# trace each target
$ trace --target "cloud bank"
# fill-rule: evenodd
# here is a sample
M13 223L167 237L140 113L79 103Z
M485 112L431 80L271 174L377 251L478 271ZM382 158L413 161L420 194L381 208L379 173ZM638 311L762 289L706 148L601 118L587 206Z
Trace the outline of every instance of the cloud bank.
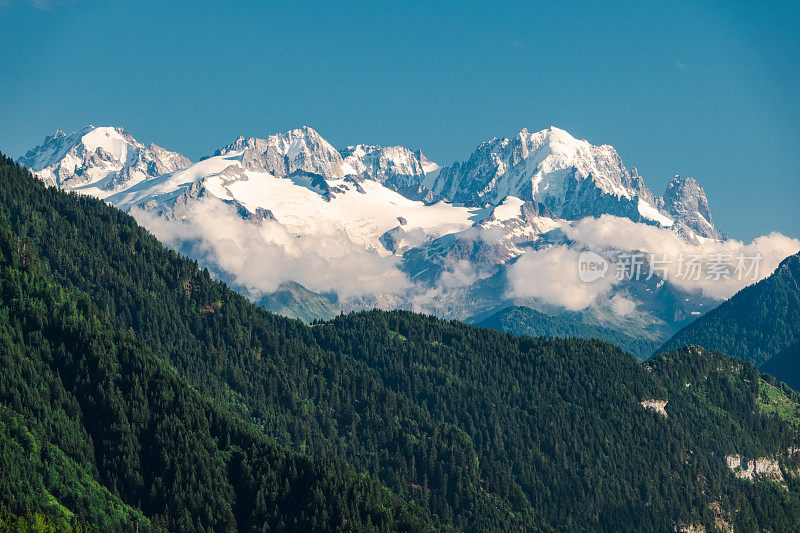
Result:
M513 298L538 298L545 302L574 311L585 309L602 296L609 295L623 280L617 278L623 255L635 256L646 261L641 266L641 280L648 275L652 263L656 275L689 292L700 291L704 296L717 300L726 299L746 286L769 276L784 258L800 251L800 240L775 233L760 237L747 244L733 239L722 242L707 240L696 244L688 243L671 230L647 225L608 215L597 218L587 218L574 222L565 222L561 229L568 243L536 251L528 251L508 268L509 296ZM609 259L610 267L604 276L590 283L581 280L579 276L581 253L588 250ZM615 294L610 301L611 309L618 315L624 316L635 311L636 302L625 296ZM742 273L738 275L739 258L743 258ZM692 262L696 264L697 277L689 267Z
M292 234L278 221L266 220L258 224L242 219L233 207L212 197L189 203L181 220L170 220L140 209L133 209L131 213L139 223L153 233L161 242L194 258L202 265L246 292L253 299L276 290L285 281L295 281L316 292L335 292L343 298L399 293L410 288L410 283L405 274L398 269L398 259L392 256L379 256L354 243L343 234L334 232L325 236Z
M588 307L601 295L608 293L612 286L612 279L606 275L591 282L585 282L580 279L578 267L580 252L566 246L555 246L539 251L531 251L526 253L517 260L508 271L509 295L514 298L537 298L547 303L563 307L568 310L576 311Z
M401 269L398 256L379 254L353 242L342 232L332 230L324 234L295 235L278 221L266 220L257 223L243 220L234 207L211 196L187 204L180 220L171 220L140 209L131 210L131 214L163 243L189 256L254 300L278 289L283 282L294 281L316 292L335 292L344 303L350 300L369 306L391 301L390 306L407 305L418 311L430 310L450 293L470 286L487 274L479 272L480 266L463 259L452 261L433 285L413 283ZM636 312L637 302L621 290L621 281L615 277L615 262L621 252L640 252L668 259L662 276L686 291L699 291L713 299L727 298L745 286L772 273L782 259L800 250L800 241L775 233L758 238L748 244L734 240L689 244L671 231L611 216L562 223L563 243L538 250L529 249L507 267L507 296L516 299L534 298L570 311L583 310L602 299L616 315L625 316ZM706 261L713 255L728 257L733 270L736 256L762 255L755 278L731 279L681 279L679 257L695 255ZM601 255L609 260L609 270L595 280L580 279L579 265L587 251ZM473 238L496 240L498 235L476 231Z
M714 299L726 299L746 286L769 276L784 258L800 251L800 240L774 233L756 238L749 245L732 238L723 242L708 240L698 244L688 243L671 230L642 224L604 214L601 218L587 218L568 225L564 229L564 234L578 245L599 253L614 250L629 252L640 252L656 258L665 269L668 280L683 289L690 291L701 291L704 295ZM734 274L739 258L752 259L760 254L757 267L754 271L740 277ZM711 262L728 264L728 275L718 278L707 276ZM685 276L687 264L694 257L701 265L702 273L697 280L692 276Z

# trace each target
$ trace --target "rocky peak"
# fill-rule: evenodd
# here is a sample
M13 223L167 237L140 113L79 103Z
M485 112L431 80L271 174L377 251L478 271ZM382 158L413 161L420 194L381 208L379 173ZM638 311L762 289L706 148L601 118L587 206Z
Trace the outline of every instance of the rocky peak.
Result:
M403 146L393 146L385 147L360 144L355 146L350 146L340 151L345 163L345 171L349 173L383 182L397 176L423 176L439 169L438 165L431 161L418 150L413 151Z
M703 188L693 177L683 177L676 175L669 183L663 196L663 209L669 214L675 218L676 222L682 226L684 231L688 230L701 237L714 238L720 238L720 234L714 226L707 198Z
M597 216L606 213L638 219L637 203L639 195L651 202L653 196L636 173L628 170L613 147L606 145L595 146L584 140L578 140L562 129L550 127L532 134L525 128L512 138L494 139L481 143L465 163L458 163L444 169L426 184L433 192L450 201L471 205L498 204L507 196L514 196L526 201L533 201L544 204L557 216L567 218L579 218L585 216Z
M247 138L241 137L218 152L218 156L241 151L242 164L246 169L269 172L277 177L284 177L296 171L308 172L334 178L342 178L345 174L342 169L342 155L311 127L305 126L282 133L270 135L265 138Z

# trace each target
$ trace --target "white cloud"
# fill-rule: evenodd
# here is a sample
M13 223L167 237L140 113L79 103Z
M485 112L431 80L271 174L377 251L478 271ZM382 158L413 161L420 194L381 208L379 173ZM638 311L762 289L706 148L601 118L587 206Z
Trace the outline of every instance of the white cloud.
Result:
M326 292L333 291L343 298L396 293L409 289L410 283L405 274L398 270L396 257L381 257L355 244L342 234L297 236L275 221L265 221L259 225L243 220L231 206L212 198L207 198L189 204L183 221L169 220L138 209L132 210L133 217L166 245L181 250L234 284L243 288L254 298L276 290L283 281L295 281L314 291Z
M615 294L611 299L610 303L612 311L619 316L626 316L634 312L636 308L636 305L634 301L621 294Z
M463 259L447 263L434 285L415 284L412 290L408 292L407 299L412 310L419 312L425 312L432 313L438 306L442 302L448 298L448 294L452 295L452 291L467 288L480 279L481 275L470 261Z
M448 289L466 287L475 282L479 277L474 266L471 262L462 259L455 262L443 271L440 276L438 283L442 289Z
M708 240L695 244L689 243L669 229L655 227L608 215L597 218L590 218L563 224L562 229L570 244L556 246L538 251L528 251L510 266L508 273L509 287L508 296L512 298L538 298L544 302L563 307L568 310L581 310L595 303L600 296L612 295L610 301L611 310L621 317L635 312L636 302L620 293L614 294L613 287L621 282L617 277L617 269L613 261L620 252L631 254L642 252L640 257L648 261L653 258L663 262L666 279L685 291L700 291L707 297L719 300L728 298L746 286L770 275L784 258L800 250L800 241L777 233L762 236L747 244L731 239L724 242ZM591 284L581 280L579 268L582 253L587 250L600 254L612 260L611 268ZM744 258L744 270L759 253L758 269L740 277L735 271L740 257ZM687 262L692 258L700 264L700 276L686 276ZM711 274L712 263L722 267L724 274L717 276ZM644 264L641 276L647 276L649 268Z
M462 291L490 273L464 259L448 264L434 285L412 283L400 269L398 256L381 255L352 242L342 231L297 235L275 220L257 224L243 220L233 207L212 197L189 203L182 221L169 220L141 210L133 210L132 214L162 242L196 259L220 277L254 298L273 291L286 281L295 281L317 292L335 292L343 302L394 302L397 306L404 302L416 310L427 311L454 292ZM583 310L600 299L607 301L615 314L625 316L635 312L637 304L628 297L614 292L615 270L613 263L600 279L588 283L580 280L579 262L582 253L588 250L612 258L610 251L635 252L667 256L672 261L667 268L668 279L685 290L699 290L714 299L726 298L754 280L678 279L678 256L695 254L707 258L714 253L729 256L762 254L762 259L758 273L758 279L768 276L783 258L800 250L800 241L776 233L761 237L748 244L733 240L724 242L708 241L701 244L689 244L671 231L611 216L563 223L561 227L569 244L524 253L508 269L508 297L521 299L532 298L570 310ZM496 232L479 232L473 228L460 236L493 243L500 237Z
M522 256L510 267L508 272L509 288L509 296L516 298L538 298L547 303L564 307L569 310L579 310L588 307L601 295L606 293L612 288L612 277L605 276L589 283L581 281L579 274L579 266L580 252L565 246L556 246L537 251L528 252Z
M725 300L746 286L770 275L784 258L800 250L800 240L775 233L760 237L748 244L732 239L722 242L706 240L698 244L688 243L669 229L655 227L608 215L597 218L587 218L564 226L564 234L579 247L584 247L596 252L615 250L627 252L642 252L661 260L667 260L664 264L669 281L687 291L700 290L707 297ZM752 275L743 276L733 275L740 256L747 261L745 268L750 266L749 260L760 253L761 257L754 280ZM728 265L731 274L719 279L707 278L710 263L723 263ZM698 279L685 276L687 261L695 256L702 266L702 273Z

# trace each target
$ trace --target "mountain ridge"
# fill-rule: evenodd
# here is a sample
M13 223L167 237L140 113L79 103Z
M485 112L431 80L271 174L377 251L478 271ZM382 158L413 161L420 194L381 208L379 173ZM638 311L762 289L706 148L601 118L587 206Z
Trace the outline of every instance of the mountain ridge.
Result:
M336 180L351 175L387 183L395 190L418 199L425 198L430 202L440 199L475 206L486 204L499 205L508 195L545 204L558 216L571 219L607 213L670 227L674 222L670 217L681 216L696 219L692 206L703 209L700 214L708 224L688 224L687 228L702 237L719 237L711 219L704 193L699 185L684 193L685 187L668 187L670 202L653 195L635 170L629 172L611 145L593 145L553 126L533 133L524 128L513 138L495 138L480 144L467 161L444 168L431 161L419 151L397 146L356 145L337 150L310 126L304 126L282 133L271 134L265 138L241 137L216 151L212 157L229 155L235 151L245 169L268 172L277 177L284 177L299 169ZM62 137L71 137L62 134L46 138L42 145L29 151L20 161L54 185L71 189L68 178L50 179L60 171L57 160L42 161L41 154ZM136 141L120 128L95 128L88 126L78 131L84 134L97 130L120 130L136 146ZM157 175L184 168L173 164ZM684 194L692 196L684 202ZM679 205L680 209L665 208Z
M715 230L703 188L691 177L677 180L666 197L655 197L635 168L629 171L611 145L594 146L554 127L534 133L523 130L513 138L483 142L467 161L443 168L415 149L357 144L338 150L310 126L261 137L241 137L198 162L144 179L133 179L106 189L79 180L61 182L60 188L97 196L137 217L165 243L197 259L254 301L281 290L281 283L296 283L312 292L286 291L271 300L291 315L291 306L307 320L316 308L321 317L331 317L332 308L311 293L337 295L339 310L402 308L430 312L446 318L464 319L512 305L523 305L558 315L584 308L581 320L662 341L720 297L662 278L666 288L638 280L612 280L596 291L583 283L570 289L595 295L574 302L546 290L527 294L536 277L527 273L528 260L567 247L566 259L576 262L584 250L613 256L659 250L632 248L627 241L607 245L608 236L635 234L630 243L653 242L651 230L659 230L658 239L678 248L740 246ZM629 314L622 316L610 301L628 301ZM105 173L104 147L94 150ZM37 173L49 184L46 174L59 169L52 165ZM126 153L134 146L123 139ZM670 301L657 301L666 293Z
M548 315L523 306L511 306L489 316L481 319L469 322L479 327L488 328L507 333L518 335L553 337L575 337L587 339L595 338L611 343L633 354L639 361L643 361L651 357L659 345L656 341L637 339L611 329L590 325L563 317Z
M721 304L678 332L661 347L660 351L668 351L687 344L701 345L708 349L722 350L734 357L761 366L768 364L771 358L794 343L800 341L800 252L784 259L770 276L743 289ZM782 378L780 372L775 377Z

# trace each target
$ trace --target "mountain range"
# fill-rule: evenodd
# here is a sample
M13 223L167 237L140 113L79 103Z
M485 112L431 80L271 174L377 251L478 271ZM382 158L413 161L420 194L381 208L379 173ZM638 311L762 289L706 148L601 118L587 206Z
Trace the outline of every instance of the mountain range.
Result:
M309 126L256 139L241 137L197 162L153 144L145 146L119 127L87 127L71 134L57 133L18 159L49 185L98 197L128 212L166 244L199 261L215 275L255 301L304 320L329 317L338 312L377 307L414 309L449 318L475 321L514 305L660 342L741 287L717 291L663 277L610 280L591 286L576 281L565 290L552 290L566 276L548 269L550 254L560 253L577 274L577 254L590 249L613 259L633 251L655 252L660 246L643 247L638 237L610 242L610 237L634 233L669 241L672 248L704 251L736 247L715 226L704 190L694 178L674 176L661 196L654 195L634 168L630 171L612 146L591 144L554 127L481 143L465 161L446 166L433 162L420 151L400 146L383 147L364 144L336 149ZM800 248L800 243L786 238L764 263L763 278L786 255Z
M532 134L524 129L513 138L493 139L478 146L466 162L443 167L431 161L419 151L399 146L388 147L359 145L337 150L309 126L261 138L241 137L216 152L213 157L230 166L282 178L295 174L318 175L328 180L367 179L380 183L410 199L421 199L430 204L441 200L474 208L500 205L509 196L545 205L555 217L571 220L608 213L667 227L678 226L686 235L716 238L720 236L713 224L704 190L693 178L676 176L670 183L663 197L655 197L635 170L629 171L613 147L608 145L594 146L554 126ZM153 144L143 146L121 127L87 127L67 135L60 130L19 159L47 183L64 189L81 191L103 198L128 190L143 181L190 167L196 181L210 177L219 165L192 165L188 158ZM136 196L119 195L110 201L127 208L150 196L141 193ZM335 192L322 186L320 192L330 200ZM170 184L177 188L185 184L178 180ZM155 183L136 188L143 192Z
M270 313L213 279L208 271L163 245L125 213L96 199L46 187L23 167L0 154L0 498L0 530L231 531L244 530L489 531L534 530L752 530L791 531L800 528L800 395L751 365L696 346L683 347L639 364L630 354L604 341L516 336L405 311L359 311L310 325Z

